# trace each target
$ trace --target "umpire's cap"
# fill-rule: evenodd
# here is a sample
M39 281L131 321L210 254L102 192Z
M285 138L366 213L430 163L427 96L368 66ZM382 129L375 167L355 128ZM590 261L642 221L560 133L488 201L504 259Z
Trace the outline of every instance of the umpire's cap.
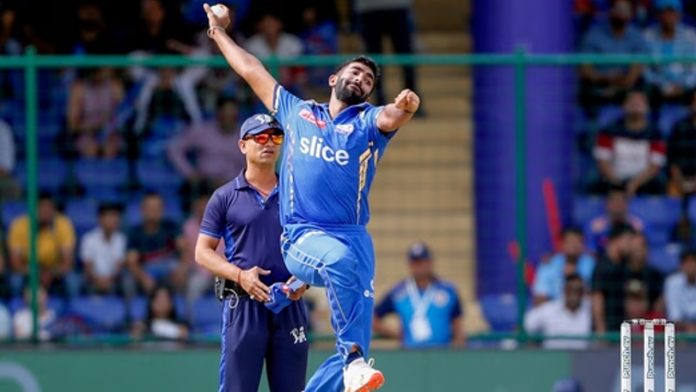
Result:
M241 127L240 132L240 139L243 139L248 136L252 136L263 132L269 129L274 129L278 130L282 132L283 131L280 123L271 116L267 114L255 114L245 120Z

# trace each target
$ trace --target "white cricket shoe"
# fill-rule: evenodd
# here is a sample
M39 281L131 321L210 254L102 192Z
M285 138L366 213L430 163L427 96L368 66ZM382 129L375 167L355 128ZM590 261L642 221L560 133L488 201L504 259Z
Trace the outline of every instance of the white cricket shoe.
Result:
M373 369L374 360L372 358L366 363L363 358L359 358L350 363L343 371L344 383L344 392L369 392L378 390L383 384L385 380L383 375L379 370Z

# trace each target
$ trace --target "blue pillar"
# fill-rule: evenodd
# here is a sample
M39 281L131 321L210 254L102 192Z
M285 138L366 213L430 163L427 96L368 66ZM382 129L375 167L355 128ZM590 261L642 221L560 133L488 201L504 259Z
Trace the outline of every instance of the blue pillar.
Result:
M509 251L509 245L515 242L515 129L514 66L480 66L475 69L474 79L475 173L478 294L514 293L516 289L516 273L515 262ZM570 119L574 96L575 69L571 67L546 67L530 66L527 71L526 111L527 199L527 251L529 260L537 260L543 254L552 250L547 210L542 191L543 180L550 180L554 185L563 222L569 221L572 186L571 167L573 132ZM521 46L529 53L566 53L574 51L574 36L571 1L554 0L473 0L473 29L474 45L476 53L511 53Z

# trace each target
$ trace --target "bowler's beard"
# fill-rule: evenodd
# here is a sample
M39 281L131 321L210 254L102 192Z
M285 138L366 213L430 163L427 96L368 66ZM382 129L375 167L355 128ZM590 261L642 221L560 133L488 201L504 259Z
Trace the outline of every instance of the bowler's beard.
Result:
M361 96L362 90L358 93L348 87L349 83L347 79L340 79L335 87L336 98L350 106L351 105L359 104L364 102L367 100L368 94L362 95ZM360 89L360 87L357 88Z

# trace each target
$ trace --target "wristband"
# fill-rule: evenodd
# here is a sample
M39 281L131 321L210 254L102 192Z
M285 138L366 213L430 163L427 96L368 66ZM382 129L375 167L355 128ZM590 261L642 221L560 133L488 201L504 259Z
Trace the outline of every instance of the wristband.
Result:
M214 31L219 29L220 30L224 32L225 30L223 27L219 26L211 26L207 31L207 35L209 38L213 38L213 35Z
M240 281L241 277L242 270L240 267L238 270L237 276L237 280L236 278L237 283L241 285L241 279Z

